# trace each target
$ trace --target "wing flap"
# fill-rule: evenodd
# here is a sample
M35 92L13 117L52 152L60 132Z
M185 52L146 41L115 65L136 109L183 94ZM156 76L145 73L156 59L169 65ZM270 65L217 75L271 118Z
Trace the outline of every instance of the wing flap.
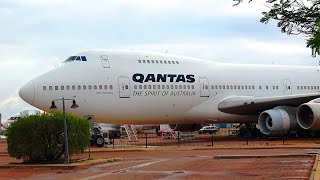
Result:
M258 115L265 110L275 108L273 107L280 106L291 106L296 107L304 103L308 102L312 100L320 97L320 93L311 93L307 94L290 95L278 96L264 97L242 96L235 96L225 99L219 103L218 108L221 111L225 113L243 115Z

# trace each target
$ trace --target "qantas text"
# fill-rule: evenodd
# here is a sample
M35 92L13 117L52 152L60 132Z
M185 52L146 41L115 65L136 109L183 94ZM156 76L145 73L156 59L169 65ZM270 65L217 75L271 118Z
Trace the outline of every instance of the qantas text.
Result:
M149 74L145 75L140 73L136 73L132 76L132 80L135 82L143 83L144 82L186 82L191 83L195 82L195 80L194 75L190 74L185 75L181 74Z

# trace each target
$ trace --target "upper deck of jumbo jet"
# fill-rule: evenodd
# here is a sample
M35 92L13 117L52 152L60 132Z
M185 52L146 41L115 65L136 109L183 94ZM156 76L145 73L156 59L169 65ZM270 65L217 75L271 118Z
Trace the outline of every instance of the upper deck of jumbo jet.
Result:
M193 67L187 65L196 65L203 66L209 69L212 67L213 68L217 65L223 69L234 69L243 70L243 69L255 71L260 70L260 71L269 70L273 72L277 72L281 71L284 72L293 70L297 72L310 72L320 71L320 67L316 66L287 65L283 65L253 64L247 64L225 63L214 60L210 60L183 56L163 53L155 52L151 52L135 50L121 49L92 49L78 52L72 55L65 60L63 64L69 64L68 62L84 61L88 64L101 64L100 60L101 56L107 57L113 67L120 66L124 64L128 65L132 64L133 65L140 60L146 60L146 63L149 59L151 65L151 60L179 60L179 62L183 64L180 65L185 65L192 69ZM144 64L148 66L148 63Z

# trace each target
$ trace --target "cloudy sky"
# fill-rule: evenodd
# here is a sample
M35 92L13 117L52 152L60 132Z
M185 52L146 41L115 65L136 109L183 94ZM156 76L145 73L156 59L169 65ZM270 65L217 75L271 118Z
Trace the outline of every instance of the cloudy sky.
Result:
M245 3L233 8L231 0L126 0L0 0L0 6L0 90L0 112L4 119L23 110L34 109L19 98L18 91L22 84L35 77L53 68L70 55L81 50L99 48L121 48L163 52L196 57L220 62L237 63L318 65L318 59L312 58L310 50L305 47L305 36L289 36L281 33L273 22L266 25L259 22L262 11L269 8L261 0L250 3Z

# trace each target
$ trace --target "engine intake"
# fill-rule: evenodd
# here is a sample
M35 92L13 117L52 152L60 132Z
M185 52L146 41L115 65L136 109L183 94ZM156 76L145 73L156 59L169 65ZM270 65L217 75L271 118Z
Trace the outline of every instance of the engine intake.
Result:
M266 135L273 136L282 135L286 134L291 130L297 128L297 121L295 115L296 109L298 109L294 107L280 106L279 107L275 107L274 109L267 110L263 112L259 115L258 122L260 129L261 132Z
M297 115L297 121L300 126L304 129L311 130L320 130L320 102L319 104L317 99L304 104L300 105L297 111L296 117Z

